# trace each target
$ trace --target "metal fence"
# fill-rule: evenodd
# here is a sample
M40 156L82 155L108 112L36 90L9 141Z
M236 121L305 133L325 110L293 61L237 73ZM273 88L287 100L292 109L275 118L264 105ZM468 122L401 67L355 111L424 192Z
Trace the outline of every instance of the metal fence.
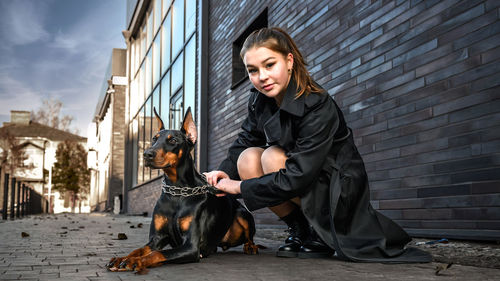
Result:
M20 218L27 215L35 214L46 213L48 209L48 200L45 198L31 187L22 181L17 181L15 177L10 178L8 173L4 173L4 178L2 208L1 211L3 220Z

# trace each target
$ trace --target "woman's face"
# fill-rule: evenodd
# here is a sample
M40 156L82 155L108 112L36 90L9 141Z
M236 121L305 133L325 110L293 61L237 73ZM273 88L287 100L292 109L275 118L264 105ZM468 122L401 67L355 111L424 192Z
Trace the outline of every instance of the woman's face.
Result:
M243 60L248 72L250 80L256 89L268 97L275 98L279 104L280 104L286 91L291 75L291 70L293 66L293 56L290 52L286 57L279 53L265 47L255 47L248 50L245 54Z

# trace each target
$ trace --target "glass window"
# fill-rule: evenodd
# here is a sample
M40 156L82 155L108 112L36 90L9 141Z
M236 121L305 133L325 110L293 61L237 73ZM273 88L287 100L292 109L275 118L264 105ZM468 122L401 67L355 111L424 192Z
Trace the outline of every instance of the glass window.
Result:
M185 58L184 91L184 107L186 111L188 107L190 107L194 118L195 116L194 112L195 108L195 89L196 83L195 85L196 69L196 42L194 36L190 41L186 47L184 54Z
M197 48L197 37L193 36L197 29L197 0L152 0L148 2L147 11L137 34L132 35L135 40L131 42L129 70L131 75L129 99L129 128L132 132L127 136L134 149L131 152L133 174L132 179L134 185L141 184L158 175L162 172L144 167L143 153L151 144L152 135L159 129L153 111L155 107L162 119L164 127L168 129L179 129L186 109L190 106L194 115L196 107Z
M154 33L156 33L160 27L162 14L162 0L154 0Z
M131 131L130 131L132 136L130 141L131 141L133 149L132 150L132 171L137 171L138 163L137 164L138 157L137 159L138 151L138 125L137 118L134 118L132 123L131 124ZM137 184L137 173L133 173L132 181L134 185Z
M140 61L142 61L142 57L143 59L146 53L146 24L144 24L141 29L141 37L140 35L141 41L141 52Z
M153 93L152 96L152 105L156 112L159 112L160 108L159 106L160 104L160 87L157 87ZM152 118L152 135L156 134L159 130L158 124L155 119L154 111L152 110L151 116Z
M160 41L161 37L159 33L158 35L155 39L153 45L152 68L153 66L153 86L154 88L159 81L160 77Z
M160 111L160 86L158 86L155 90L152 95L152 103L153 109L156 109L156 112L159 113ZM151 128L151 137L156 134L159 130L160 128L153 110L151 112L151 123L152 121ZM156 176L160 175L161 170L160 169L156 169L151 171L152 177L156 177ZM152 142L150 142L150 145L152 145Z
M191 34L195 31L196 27L196 0L186 0L186 30L185 35L186 33L185 41L187 41L187 40Z
M169 12L163 24L162 31L162 48L161 46L162 52L161 56L162 61L162 65L161 67L162 69L161 74L165 73L171 62L171 56L170 52L171 46L170 41L171 43L171 17Z
M184 45L184 1L180 0L176 0L173 5L172 18L173 16L172 25L173 25L172 32L172 56L175 57Z
M180 91L175 94L170 105L170 109L171 125L170 129L179 130L180 128L184 113L183 112L183 93L181 89Z
M144 118L145 121L144 126L144 151L150 147L151 146L152 128L152 101L151 96L146 102L144 106L145 113ZM144 181L148 181L151 177L151 170L150 168L145 166L144 169Z
M171 1L173 0L163 0L162 3L163 1L162 10L162 16L165 17L165 16L168 11L170 7Z
M151 11L148 15L147 26L147 37L146 48L150 48L149 47L151 44L153 36L153 14Z
M266 7L240 35L232 44L232 66L231 77L232 82L231 89L235 88L243 82L248 80L247 76L247 71L245 66L240 56L240 52L243 46L245 39L249 35L254 31L268 26L268 10Z
M139 112L137 117L138 121L138 142L137 147L138 145L137 154L137 163L138 161L137 170L137 183L139 184L143 183L144 179L144 165L143 161L144 143L144 112L143 108Z
M161 83L161 111L160 115L164 123L164 127L167 129L170 128L170 119L169 115L170 101L170 70L163 78L162 82Z
M135 46L135 41L132 41L130 45L130 64L131 76L134 77L135 75L135 50L136 44Z
M145 93L144 94L145 82L145 78L146 62L144 62L141 67L139 75L138 88L139 88L138 103L138 108L141 106L144 101Z
M150 96L144 105L145 117L145 149L149 148L150 146L150 141L152 136L151 133L152 122L151 119L153 115L152 114L152 99Z
M136 74L138 69L140 65L141 60L140 53L141 46L140 43L140 38L138 38L137 40L136 38L134 45L136 45L135 50L135 68L132 73L133 73L134 76Z
M146 56L145 67L145 98L149 95L152 89L152 54L151 49Z
M131 120L134 116L137 111L137 103L138 105L137 98L137 85L138 75L132 82L131 80L131 85L129 95L130 96L129 101L129 108L130 118L127 120Z
M174 63L172 67L172 81L171 90L172 92L177 91L180 86L182 86L183 80L183 54L181 54Z

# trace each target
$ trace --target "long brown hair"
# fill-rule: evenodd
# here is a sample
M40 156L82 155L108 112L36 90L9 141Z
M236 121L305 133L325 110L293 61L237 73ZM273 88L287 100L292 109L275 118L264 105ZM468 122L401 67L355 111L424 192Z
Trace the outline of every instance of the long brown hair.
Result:
M304 59L293 40L283 29L276 27L272 27L270 28L262 28L251 33L246 39L240 52L241 59L243 59L246 52L250 49L256 47L264 47L281 54L285 57L290 53L292 54L294 59L292 73L294 79L297 87L297 93L295 97L298 98L304 94L324 92L324 90L314 83L309 73L306 68L307 64Z

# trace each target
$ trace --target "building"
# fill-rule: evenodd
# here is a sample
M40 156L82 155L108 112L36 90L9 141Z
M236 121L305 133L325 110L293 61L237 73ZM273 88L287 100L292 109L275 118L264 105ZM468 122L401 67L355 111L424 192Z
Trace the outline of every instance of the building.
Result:
M115 210L115 200L121 203L124 172L125 114L125 98L127 81L126 76L126 49L113 49L109 65L105 75L98 103L95 110L93 122L89 125L88 134L88 166L91 172L90 195L90 206L93 211ZM121 208L119 203L116 207L118 213Z
M308 68L313 77L337 102L343 111L365 162L371 185L372 205L416 236L500 240L500 234L500 129L500 63L500 38L499 3L495 1L422 1L418 0L384 1L360 0L330 1L174 1L129 1L127 28L129 91L127 97L126 123L128 127L126 164L125 191L127 211L131 213L150 212L160 191L158 174L143 167L141 154L155 128L150 122L152 106L159 108L169 127L176 128L183 111L189 106L194 108L200 136L196 151L196 162L202 171L215 169L224 158L228 147L234 139L245 116L250 85L238 54L244 39L252 30L267 26L280 26L291 34L309 64ZM256 212L257 221L263 223L277 223L277 219L265 212Z
M31 113L28 111L11 111L11 121L4 123L0 130L0 134L13 136L18 145L23 147L24 154L27 158L23 162L22 167L16 169L14 176L17 181L21 181L26 183L34 189L34 191L42 195L50 201L50 208L49 212L58 213L71 211L71 207L69 203L69 194L61 194L53 189L51 181L53 164L56 162L56 153L58 145L62 142L68 140L77 142L86 148L86 138L61 130L46 126L36 122L31 121ZM75 205L81 207L74 209L78 212L90 212L89 205L87 199L82 199ZM2 168L2 173L10 173L10 172Z
M159 185L160 171L144 167L142 154L149 145L153 133L157 131L156 122L152 122L154 107L162 117L166 128L179 128L185 111L189 106L195 112L195 116L199 116L196 96L200 95L196 82L197 72L200 65L197 46L200 42L197 22L197 1L193 0L183 1L157 1L128 1L129 11L127 18L127 29L124 33L126 40L128 51L127 57L128 61L127 76L129 80L128 94L126 101L125 119L128 134L126 143L125 170L131 173L125 173L124 196L125 208L128 213L138 213L151 212L160 191Z

